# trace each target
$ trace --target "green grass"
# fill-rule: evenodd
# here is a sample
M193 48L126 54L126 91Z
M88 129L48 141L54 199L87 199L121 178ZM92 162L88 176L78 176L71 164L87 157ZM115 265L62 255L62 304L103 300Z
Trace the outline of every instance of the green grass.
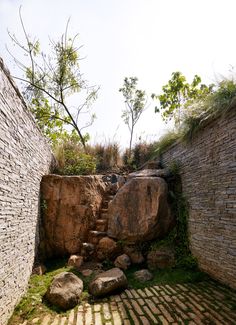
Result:
M51 305L44 300L43 297L54 276L62 272L72 272L77 275L83 280L84 286L84 290L82 295L81 300L87 299L88 295L88 284L92 277L83 277L81 273L78 272L74 269L65 265L68 260L62 259L60 260L53 260L46 263L47 272L43 275L32 275L30 278L27 292L16 307L14 313L9 322L8 325L12 325L19 324L24 320L30 320L36 317L41 317L45 314L57 314L55 313L68 314L65 312L63 312L54 306Z
M203 281L209 279L209 278L206 274L202 272L197 269L190 270L182 268L177 268L161 270L152 271L153 279L144 283L137 281L134 276L134 272L140 270L140 267L133 266L125 272L127 277L130 288L136 289L140 289L151 286L156 285L170 284L193 283Z

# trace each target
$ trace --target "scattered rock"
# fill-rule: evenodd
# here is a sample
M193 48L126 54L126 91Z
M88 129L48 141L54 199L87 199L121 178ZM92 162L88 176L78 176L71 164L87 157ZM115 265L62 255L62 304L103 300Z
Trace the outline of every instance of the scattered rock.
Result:
M93 255L95 248L94 244L85 242L82 245L81 254L84 258L84 260L87 260L88 259Z
M46 267L42 264L39 265L34 267L32 271L32 274L41 275L45 274L46 272Z
M59 307L63 310L66 310L74 307L78 304L81 294L83 290L83 281L71 272L63 272L54 277L52 282L45 295L48 301L52 304Z
M112 239L108 237L103 237L99 242L97 246L97 255L98 259L102 261L102 260L109 259L113 259L117 256L118 252L118 247L116 242Z
M140 270L134 273L134 275L135 279L136 279L141 282L145 282L149 281L153 279L153 275L152 274L149 270L145 269L141 270Z
M85 270L81 270L82 275L86 277L88 277L92 275L93 274L93 270L87 269L83 269Z
M165 235L171 227L173 223L173 217L167 201L167 195L168 189L167 184L163 178L157 177L134 177L129 180L117 193L113 200L110 203L108 209L108 236L121 240L125 240L127 244L133 244L138 242L142 242L154 239Z
M122 289L126 288L128 284L127 279L123 271L118 268L113 268L96 276L94 280L89 284L89 290L92 295L97 297L112 293L113 292L118 289Z
M77 268L77 269L80 268L83 263L83 256L77 255L71 255L68 261L67 265L70 266Z
M147 261L148 269L153 270L160 268L158 269L170 268L174 266L175 264L175 257L173 249L172 249L168 247L161 247L159 248L154 250L148 253L147 257Z
M123 251L124 249L124 253L128 255L130 257L132 264L142 264L144 261L145 260L141 252L134 246L124 246Z
M125 270L131 265L131 261L128 255L124 254L123 254L119 256L118 256L115 261L114 263L115 267Z

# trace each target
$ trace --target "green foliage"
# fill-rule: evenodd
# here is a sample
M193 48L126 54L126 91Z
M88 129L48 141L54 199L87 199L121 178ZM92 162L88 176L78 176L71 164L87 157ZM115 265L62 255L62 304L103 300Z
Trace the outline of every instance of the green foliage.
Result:
M140 167L155 156L156 154L156 149L157 143L153 142L154 143L152 143L142 142L138 143L131 149L131 154L127 149L124 153L122 158L123 160L124 166L128 167L129 169L134 170Z
M24 91L24 96L36 119L40 128L54 145L57 141L57 137L68 134L68 126L72 129L76 131L84 148L86 143L86 138L81 131L84 127L90 126L96 116L90 112L91 103L96 99L98 88L88 86L86 80L83 79L79 63L80 59L79 52L80 47L76 45L78 34L73 37L68 37L68 21L65 32L58 41L50 41L51 50L49 55L40 50L40 45L39 40L31 37L27 34L21 14L20 8L20 19L25 38L25 44L22 44L15 36L9 33L10 38L17 47L23 51L25 57L30 62L26 65L22 62L12 55L15 62L24 73L24 78L14 77L24 82L25 86ZM76 94L80 94L76 109L68 104L68 98ZM81 113L89 113L89 119L84 126L79 126Z
M236 105L236 84L235 80L231 79L224 79L216 85L215 91L187 103L186 105L186 109L181 127L179 132L182 139L189 141L202 128L210 122L221 115L226 113L231 109L235 109Z
M153 94L151 98L159 100L159 107L154 108L156 113L162 111L162 118L166 121L171 120L173 117L176 125L180 125L182 118L182 112L184 108L186 103L194 99L203 97L207 94L212 92L213 85L207 86L205 84L201 84L201 78L197 75L194 76L192 83L188 83L185 76L180 72L173 72L172 77L167 84L162 87L162 94L158 95Z
M56 172L63 175L83 175L94 174L96 170L96 159L92 156L90 154L84 153L80 145L70 142L65 141L56 147L55 152L54 152L58 162L58 166Z
M164 239L155 241L151 243L150 250L154 250L160 247L166 246L175 249L176 267L178 268L193 269L197 267L197 261L192 255L189 246L188 221L189 211L187 202L181 191L181 186L179 174L179 167L177 163L173 162L172 166L172 172L175 177L174 182L172 185L174 190L169 192L169 199L172 208L172 212L175 216L176 220L176 224L175 226Z
M119 89L120 93L121 91L125 100L126 108L122 113L122 117L125 123L128 127L130 132L130 138L129 151L131 152L134 128L144 110L145 110L147 102L147 97L145 91L144 91L137 89L138 78L137 77L133 77L127 78L127 76L124 80L124 84L122 88Z

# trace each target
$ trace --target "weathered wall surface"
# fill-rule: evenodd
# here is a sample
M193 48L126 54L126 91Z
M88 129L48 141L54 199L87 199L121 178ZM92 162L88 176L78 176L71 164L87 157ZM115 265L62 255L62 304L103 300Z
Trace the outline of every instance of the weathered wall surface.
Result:
M25 290L30 276L35 256L35 252L38 242L38 222L40 183L43 174L47 174L52 160L52 155L48 145L36 126L34 121L19 93L0 59L0 324L2 325L6 323L15 305Z
M178 144L173 146L163 154L163 161L166 166L173 161L179 161L183 188L183 191L190 205L189 229L190 235L191 248L193 255L197 257L201 269L207 272L213 277L230 286L236 289L236 109L234 108L226 115L214 121L203 129L193 140L191 144L185 145Z

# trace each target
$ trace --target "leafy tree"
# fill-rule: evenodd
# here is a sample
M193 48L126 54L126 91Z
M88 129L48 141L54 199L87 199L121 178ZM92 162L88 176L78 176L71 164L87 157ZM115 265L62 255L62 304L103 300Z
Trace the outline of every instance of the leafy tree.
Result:
M95 117L90 111L91 105L97 96L98 88L93 86L91 88L83 78L80 70L79 59L79 48L75 45L78 35L76 35L72 38L68 37L68 29L69 21L68 21L65 32L57 42L50 40L51 53L48 55L40 51L40 44L38 40L29 36L26 31L22 17L20 8L19 13L20 19L26 42L23 44L18 40L14 34L9 33L10 38L16 46L22 50L29 63L24 63L11 54L15 62L24 73L24 77L14 77L24 83L24 96L34 115L37 121L39 126L52 143L57 142L58 138L63 139L72 136L77 138L85 149L88 134L82 134L82 130L92 124ZM69 98L80 92L80 103L75 107L69 104ZM80 118L83 113L89 113L89 120L85 125L79 126ZM68 129L73 129L72 133L68 133Z
M180 72L173 72L172 77L167 84L162 87L162 94L158 95L153 94L152 97L154 99L158 99L160 104L159 107L155 107L155 112L159 112L162 111L162 118L166 121L170 120L174 117L175 124L179 126L181 121L181 114L185 106L191 101L206 95L213 91L213 85L207 86L205 84L201 84L201 78L197 75L194 76L192 83L189 84L186 80L185 76Z
M133 77L127 78L127 76L124 80L124 86L118 90L123 94L125 101L126 109L122 112L122 117L125 123L128 127L130 132L129 153L129 157L130 159L132 145L134 128L144 110L146 109L147 105L147 97L145 91L144 91L137 89L136 90L138 79L137 77Z

